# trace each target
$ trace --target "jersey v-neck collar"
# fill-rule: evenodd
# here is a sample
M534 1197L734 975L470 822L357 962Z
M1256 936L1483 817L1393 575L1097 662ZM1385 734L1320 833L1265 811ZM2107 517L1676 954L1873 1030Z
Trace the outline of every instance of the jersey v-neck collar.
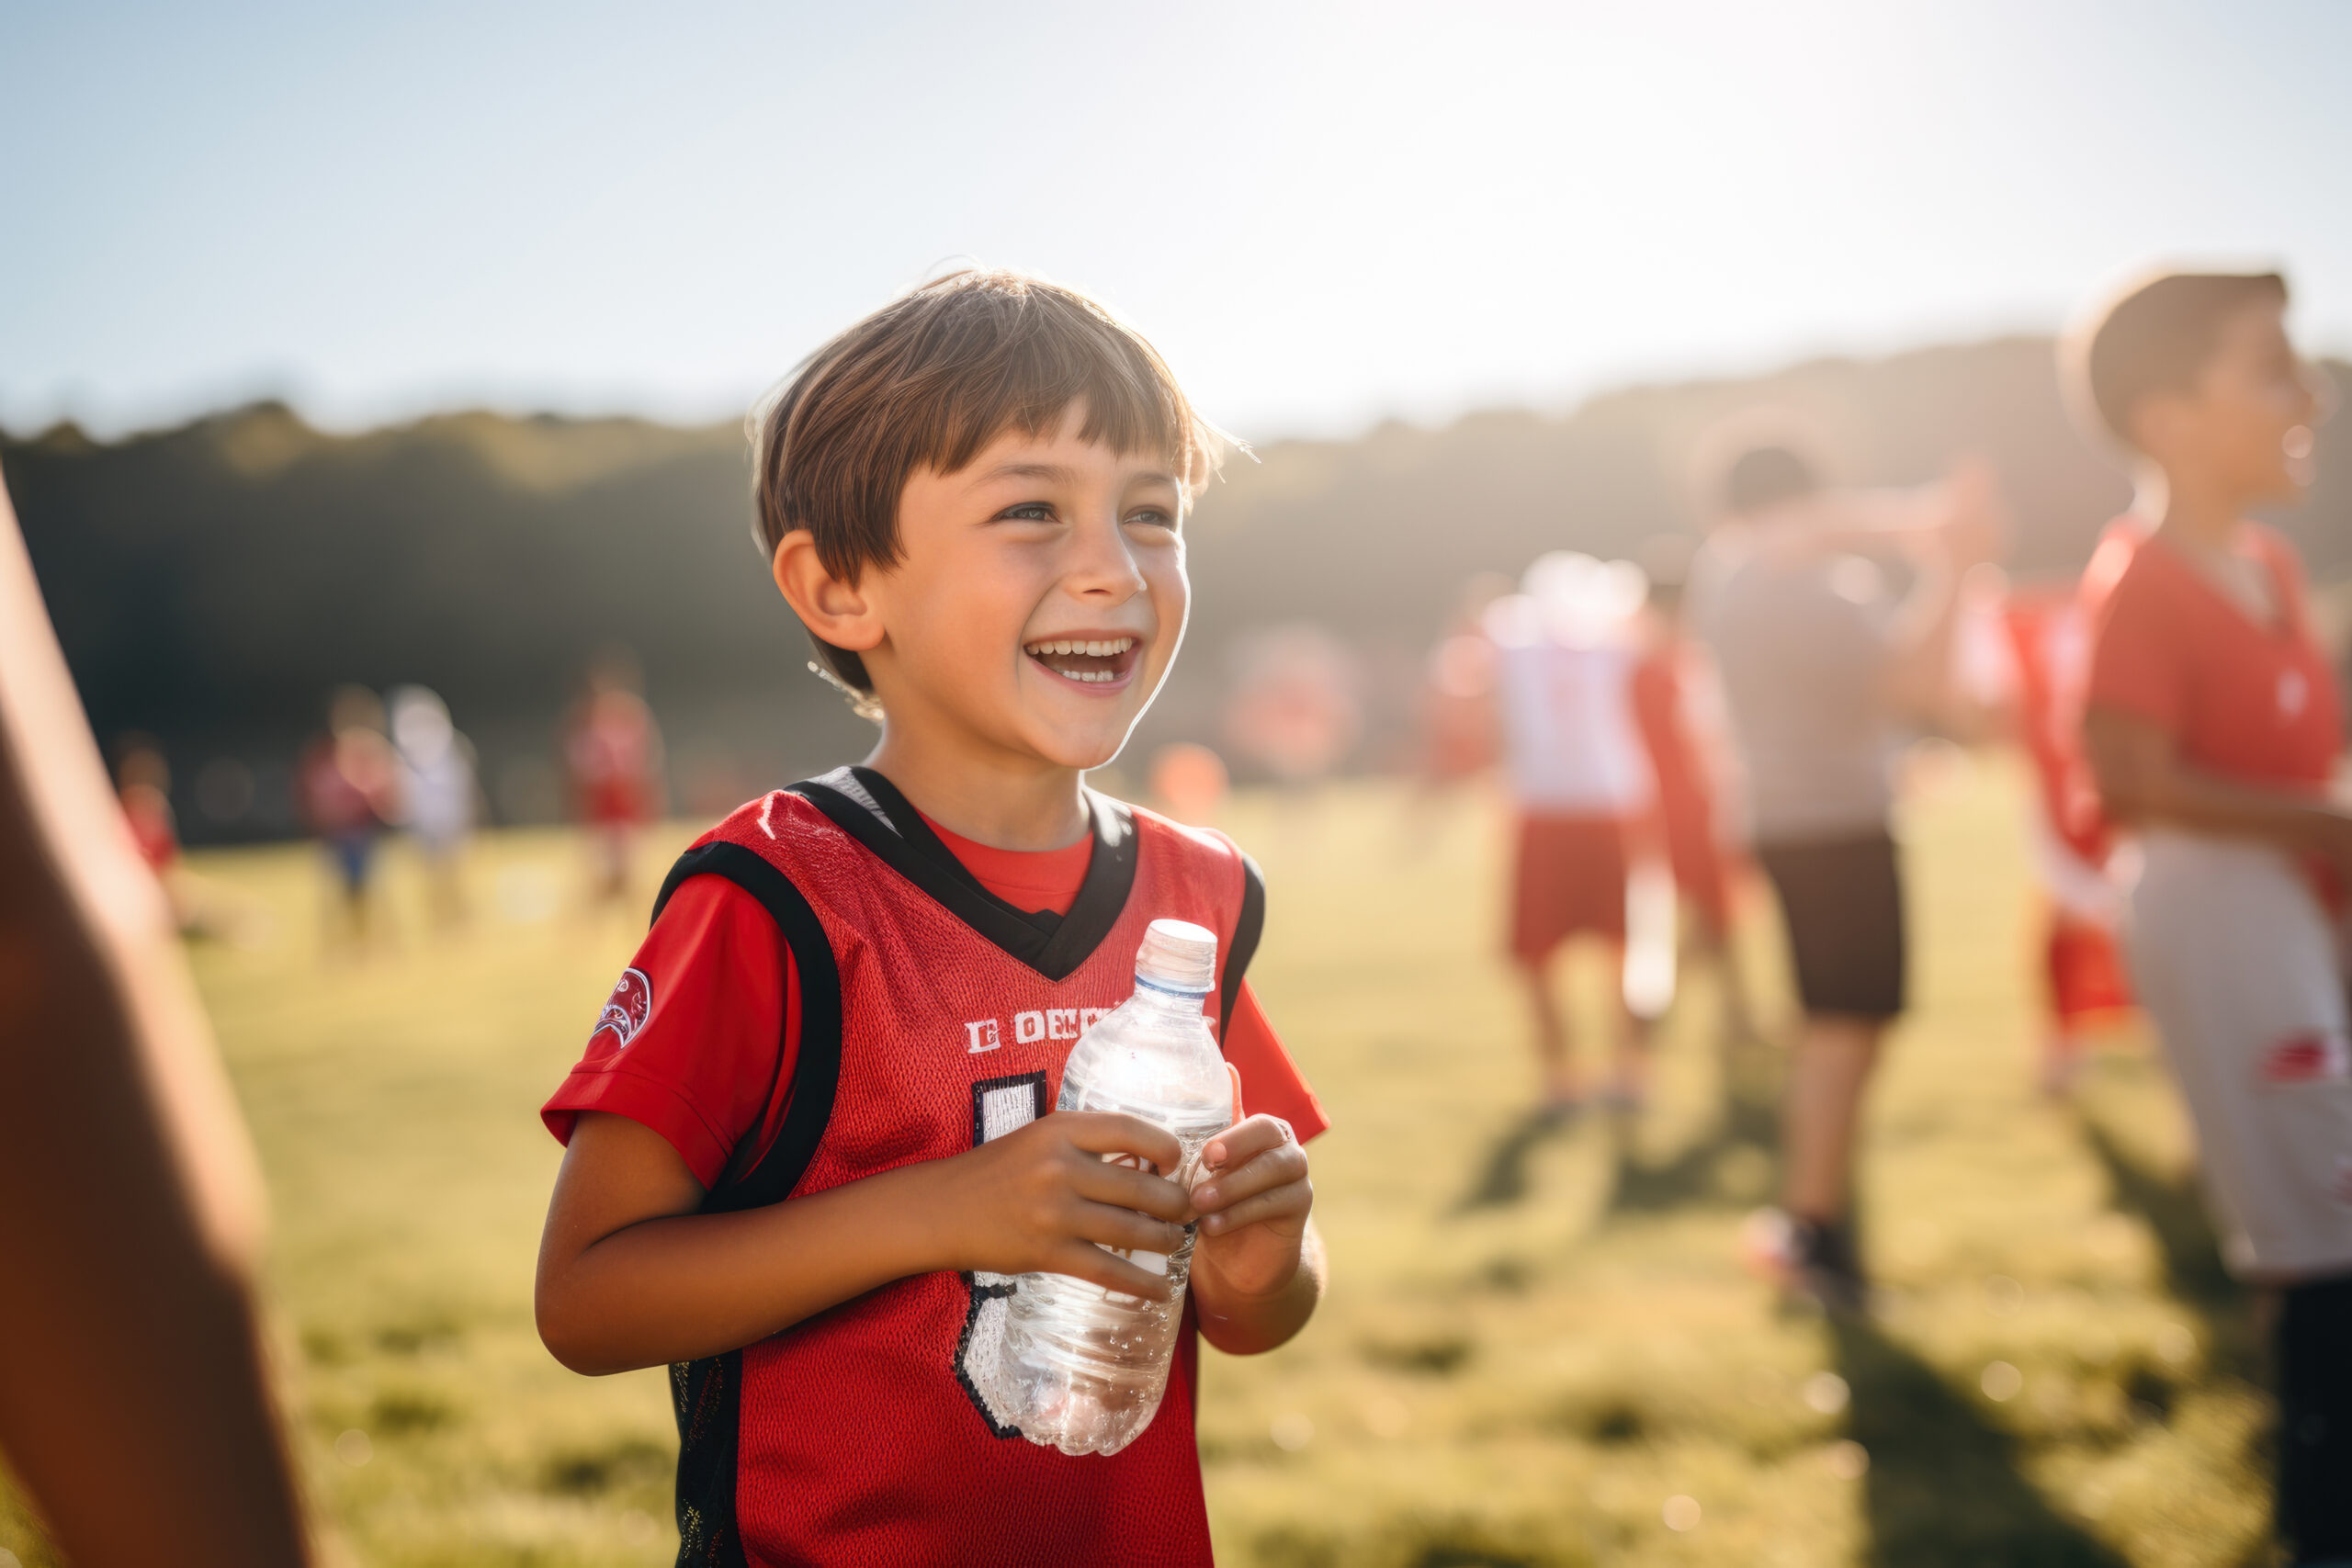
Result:
M1030 912L997 897L943 843L916 809L885 776L867 767L852 767L789 786L853 838L980 937L1051 980L1064 979L1088 959L1114 927L1125 909L1136 872L1137 833L1128 808L1091 790L1084 791L1093 844L1086 876L1067 915Z

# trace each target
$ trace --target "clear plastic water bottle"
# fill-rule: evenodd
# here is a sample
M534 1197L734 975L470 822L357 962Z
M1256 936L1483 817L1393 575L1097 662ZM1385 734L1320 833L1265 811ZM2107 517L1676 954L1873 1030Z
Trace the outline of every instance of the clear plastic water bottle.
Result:
M996 1391L1000 1403L1027 1438L1070 1454L1116 1453L1143 1433L1157 1412L1172 1360L1194 1238L1190 1225L1173 1255L1117 1251L1140 1268L1168 1276L1174 1289L1169 1302L1154 1302L1057 1274L1024 1274L1010 1302ZM1179 1170L1159 1173L1190 1189L1203 1146L1234 1121L1231 1079L1204 1013L1204 999L1214 985L1216 936L1188 921L1153 920L1137 956L1134 996L1080 1036L1065 1065L1057 1111L1125 1113L1163 1126L1183 1148Z

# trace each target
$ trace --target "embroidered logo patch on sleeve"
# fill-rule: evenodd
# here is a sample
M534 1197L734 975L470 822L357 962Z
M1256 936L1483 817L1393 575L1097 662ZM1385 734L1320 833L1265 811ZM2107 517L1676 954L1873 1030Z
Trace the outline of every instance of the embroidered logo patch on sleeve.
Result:
M624 970L605 1006L597 1024L590 1038L592 1043L598 1034L613 1034L616 1052L626 1047L649 1017L653 1000L650 978L641 971L632 966Z

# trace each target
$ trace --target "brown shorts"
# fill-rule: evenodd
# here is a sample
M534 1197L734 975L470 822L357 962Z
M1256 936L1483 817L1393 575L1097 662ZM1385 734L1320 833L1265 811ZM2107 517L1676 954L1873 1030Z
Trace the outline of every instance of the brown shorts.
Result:
M1886 1021L1901 1013L1905 1004L1906 953L1902 895L1895 844L1883 830L1849 840L1757 846L1756 857L1776 890L1783 915L1800 999L1805 1013Z
M1586 816L1527 816L1520 821L1510 952L1522 963L1538 962L1569 936L1587 931L1623 943L1626 931L1626 898L1630 861L1627 823L1617 818Z

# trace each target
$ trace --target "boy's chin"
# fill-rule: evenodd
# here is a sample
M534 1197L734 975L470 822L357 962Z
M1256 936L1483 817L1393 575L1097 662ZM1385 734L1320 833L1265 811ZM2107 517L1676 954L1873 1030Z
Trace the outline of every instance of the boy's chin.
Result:
M1062 726L1040 733L1033 731L1029 739L1032 750L1053 765L1084 771L1108 765L1123 749L1133 723L1131 719L1109 729L1088 726L1081 733Z

